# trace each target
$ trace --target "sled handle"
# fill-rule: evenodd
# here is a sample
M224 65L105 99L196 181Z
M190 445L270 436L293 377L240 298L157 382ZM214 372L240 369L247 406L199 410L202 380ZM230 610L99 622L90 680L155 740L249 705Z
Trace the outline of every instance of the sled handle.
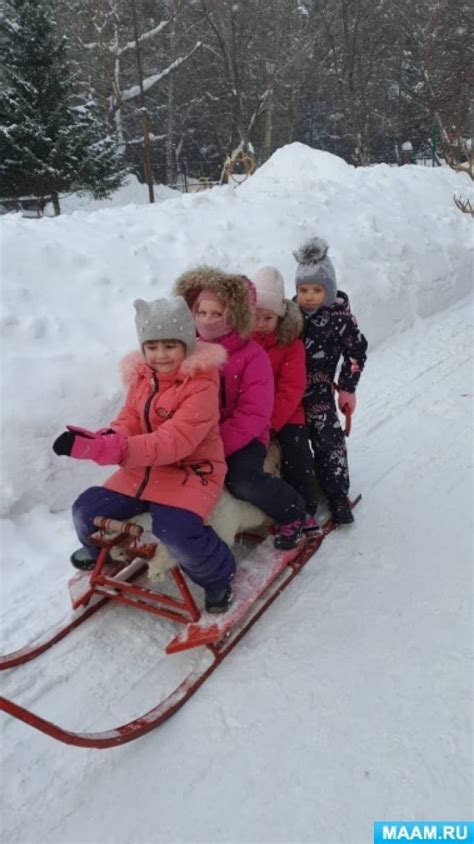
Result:
M129 522L121 521L114 519L100 516L96 516L93 521L95 526L104 531L125 534L136 537L140 537L143 532L143 528L139 525Z
M350 435L351 428L352 412L348 404L346 404L342 409L345 419L344 435L347 437ZM333 382L333 393L339 391L340 389L339 385L335 382Z
M345 421L344 436L349 437L351 429L352 413L350 408L346 403L343 408L343 413L345 417Z

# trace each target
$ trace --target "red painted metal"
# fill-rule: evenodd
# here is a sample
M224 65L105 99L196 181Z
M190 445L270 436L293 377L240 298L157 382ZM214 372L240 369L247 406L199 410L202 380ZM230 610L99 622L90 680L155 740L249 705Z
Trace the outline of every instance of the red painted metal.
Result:
M66 636L80 625L106 604L108 599L102 599L93 605L82 611L79 615L75 615L73 619L59 625L50 633L46 636L15 651L5 655L0 656L0 670L8 669L30 661L43 653Z
M112 577L104 575L99 575L94 578L93 589L95 593L111 599L149 612L168 619L186 624L199 619L200 613L194 600L178 569L173 568L171 574L182 598L177 598L167 594L151 590L141 586L134 586L124 581L120 581ZM171 608L171 612L165 608Z
M140 737L168 720L199 688L214 671L253 625L284 590L318 549L324 539L336 526L330 520L324 525L322 534L302 547L296 557L288 563L286 578L277 577L269 587L271 593L267 597L261 596L250 610L241 626L228 631L224 638L207 646L214 659L208 667L191 672L170 695L142 716L113 729L96 733L83 733L66 730L11 701L0 697L0 709L57 740L70 745L90 748L103 749L121 745ZM35 652L35 656L41 653L73 629L72 625L58 637L50 638L47 644ZM97 604L85 611L84 615L99 608ZM360 501L360 494L351 504L353 508ZM4 663L1 667L8 667ZM105 598L100 605L106 602Z
M277 553L276 557L273 563L256 584L254 579L252 590L248 589L242 600L237 591L237 582L234 598L234 603L225 614L212 617L210 622L209 616L203 616L194 623L187 625L183 631L178 633L165 649L168 654L175 653L204 645L216 644L226 637L232 629L236 627L248 613L252 607L285 570L305 551L303 543L292 550ZM240 569L237 575L237 580L244 572Z
M198 619L200 613L180 571L175 566L171 574L180 597L177 597L141 586L134 585L104 573L110 549L117 544L125 547L127 554L132 554L136 557L150 557L149 549L156 550L156 543L152 545L143 545L136 540L143 532L143 527L134 524L100 517L95 517L94 522L101 529L96 541L102 545L96 564L90 576L89 588L81 602L86 604L92 595L98 595L110 600L139 609L178 623L187 624ZM112 531L120 531L116 536Z
M81 595L72 599L73 609L77 611L72 618L57 626L51 633L16 651L0 657L0 671L22 664L35 658L61 640L111 600L143 610L162 617L168 620L185 624L196 621L201 615L181 572L176 567L171 573L180 597L178 598L142 587L129 585L125 579L121 580L111 574L120 576L126 566L122 563L107 563L108 555L111 548L122 544L128 552L133 541L133 555L138 558L142 557L149 558L149 545L140 545L127 529L128 523L115 522L118 529L123 531L119 534L94 534L95 543L102 545L95 567L87 576L85 588ZM128 579L135 580L145 571L147 564L143 563ZM130 589L128 596L123 593Z
M344 433L346 437L349 437L351 431L352 417L352 412L349 406L346 404L343 409L343 412L345 416L345 424Z
M121 745L142 736L168 719L191 697L215 670L250 628L296 575L300 569L291 568L288 577L247 622L243 628L229 642L225 642L220 648L212 646L213 662L201 672L191 672L173 693L144 715L117 728L99 733L82 733L66 730L7 699L0 697L0 709L57 740L69 745L99 749L104 749ZM304 551L308 559L313 555L321 542L320 538L316 544L310 543L304 547Z
M9 654L0 656L0 670L5 670L25 663L39 656L66 636L87 620L111 600L107 598L94 599L94 603L89 606L81 608L43 637L39 637L31 643ZM144 563L132 572L130 580L138 578L146 570L146 564ZM94 597L90 591L89 600Z

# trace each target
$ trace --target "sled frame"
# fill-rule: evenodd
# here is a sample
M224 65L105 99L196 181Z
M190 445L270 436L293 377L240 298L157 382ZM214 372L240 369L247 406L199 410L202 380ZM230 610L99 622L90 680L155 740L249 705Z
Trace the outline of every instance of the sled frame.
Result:
M220 642L203 645L213 654L213 660L207 668L192 671L174 691L148 712L116 728L95 733L83 733L65 729L6 698L0 698L0 710L55 739L72 746L102 749L119 746L136 739L159 726L167 720L186 703L240 641L248 631L286 588L320 547L325 537L337 527L330 518L324 525L320 535L303 545L284 571L270 584L266 591L255 603L242 623L232 630ZM60 629L42 644L23 649L0 660L0 669L11 667L38 656L74 629L112 597L107 593L98 603L85 610L79 619ZM350 505L354 508L361 498L360 494ZM134 577L139 575L134 571ZM19 657L23 652L24 658Z

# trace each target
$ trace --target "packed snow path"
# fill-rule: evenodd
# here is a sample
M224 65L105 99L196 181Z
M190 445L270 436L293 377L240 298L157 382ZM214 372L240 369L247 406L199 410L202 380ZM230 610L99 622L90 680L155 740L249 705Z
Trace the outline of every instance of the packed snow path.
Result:
M3 718L3 839L10 844L196 842L314 842L318 844L364 844L371 840L374 819L468 818L472 795L470 645L472 616L471 427L472 420L471 303L465 300L388 341L372 354L358 394L358 407L349 444L353 491L363 491L354 526L331 535L315 558L202 689L169 723L136 743L102 753L65 747L11 719ZM187 655L162 658L160 621L114 606L36 662L12 671L4 680L4 694L68 726L90 728L111 725L149 707L186 666ZM2 608L6 648L11 649L67 612L66 584L71 535L67 513L51 515L45 507L6 525L3 539L4 593Z

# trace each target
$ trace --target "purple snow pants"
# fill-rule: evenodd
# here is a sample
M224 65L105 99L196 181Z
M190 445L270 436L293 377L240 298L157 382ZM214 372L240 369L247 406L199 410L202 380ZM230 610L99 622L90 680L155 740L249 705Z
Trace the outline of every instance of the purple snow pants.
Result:
M201 517L188 510L144 501L100 487L91 487L83 492L74 503L72 509L73 521L79 540L90 552L93 557L97 557L100 549L87 542L89 535L96 530L93 524L94 517L98 515L119 520L126 520L145 512L150 512L152 519L153 533L171 552L189 578L202 587L211 591L218 591L226 587L235 573L235 561L230 550L210 526L205 526Z

